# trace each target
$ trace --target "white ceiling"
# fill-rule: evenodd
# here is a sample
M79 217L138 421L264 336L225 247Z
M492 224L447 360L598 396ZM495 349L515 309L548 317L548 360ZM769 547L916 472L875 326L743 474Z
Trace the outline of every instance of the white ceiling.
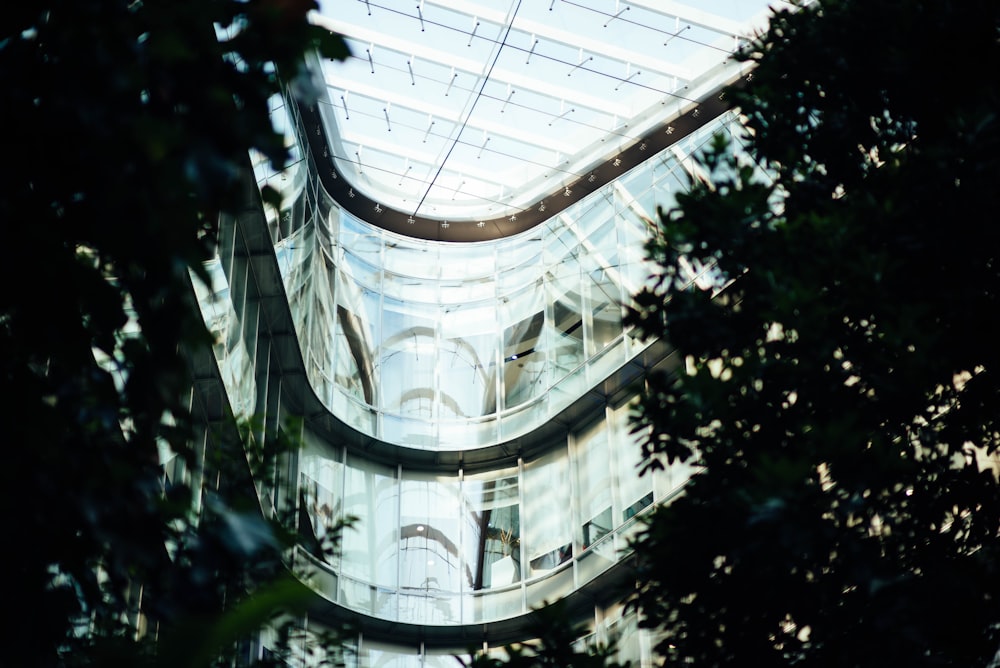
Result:
M767 0L476 0L326 0L312 20L344 35L353 54L347 61L322 63L328 96L320 104L335 166L351 185L375 201L409 215L446 220L468 220L514 215L551 192L566 186L694 105L697 100L740 74L740 65L728 59L734 49L767 23Z

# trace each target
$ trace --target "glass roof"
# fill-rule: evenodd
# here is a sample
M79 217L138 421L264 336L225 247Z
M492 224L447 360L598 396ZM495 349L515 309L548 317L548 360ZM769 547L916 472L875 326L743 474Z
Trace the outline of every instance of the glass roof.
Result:
M742 73L729 56L746 38L764 27L775 0L478 0L325 0L312 20L346 36L352 55L347 61L321 63L327 94L319 103L334 166L357 190L378 203L410 215L443 220L473 220L517 215L548 194L561 190L691 108L703 97Z

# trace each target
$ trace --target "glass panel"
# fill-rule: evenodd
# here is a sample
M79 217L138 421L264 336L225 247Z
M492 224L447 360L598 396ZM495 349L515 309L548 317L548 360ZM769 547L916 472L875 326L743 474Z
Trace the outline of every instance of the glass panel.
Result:
M335 377L337 386L346 390L348 394L372 406L376 405L378 385L376 375L375 350L380 337L380 321L381 301L378 292L354 285L350 278L342 275L337 295L335 340L336 350L335 363Z
M446 421L442 420L438 422L438 448L443 449L462 449L473 447L477 444L483 444L494 443L500 441L499 430L499 422L494 415L479 420L465 421Z
M385 271L383 275L383 292L386 297L417 305L424 309L433 309L440 300L441 284L435 277L411 276ZM388 251L398 251L398 248L388 247L386 256L392 255Z
M463 654L452 651L442 650L433 650L429 649L425 651L424 664L424 668L456 668L458 665L468 665L471 661L472 657L468 654Z
M415 472L406 472L401 483L400 554L400 587L413 588L428 592L457 592L461 590L462 570L460 551L461 540L459 533L461 503L457 480Z
M464 602L466 606L463 610L463 620L470 620L474 622L484 622L507 618L522 614L525 610L523 599L523 593L520 587L509 587L499 591L487 591L477 592L469 599Z
M312 589L331 602L336 602L339 588L339 579L337 570L333 566L308 552L304 549L296 550L294 567L295 573L309 583Z
M361 221L351 214L345 211L341 211L339 229L339 244L342 248L349 249L370 265L375 266L381 265L382 234L379 229Z
M540 280L520 293L509 298L501 309L503 322L509 323L504 330L503 346L505 407L513 407L543 392L546 385L546 357L540 339L544 317L544 296Z
M547 277L546 291L549 311L547 333L553 379L557 382L585 362L584 337L583 306L581 287L580 266L574 257L551 266ZM580 249L574 249L574 254Z
M652 272L652 266L646 262L646 255L643 244L648 236L654 234L653 218L642 218L627 211L618 215L617 224L621 240L619 274L623 287L623 292L627 295L635 294L643 286L649 283L649 277Z
M583 526L580 535L581 544L585 549L606 535L613 529L611 469L607 435L607 422L602 418L598 423L577 437L575 451L576 483L577 481L579 516Z
M532 462L524 463L525 543L530 577L550 571L571 558L573 553L570 493L569 469L566 447L561 447Z
M532 609L539 607L547 603L551 603L568 595L574 589L574 574L571 562L565 562L561 568L542 578L528 583L526 589L527 606Z
M366 640L361 643L361 647L357 657L359 668L420 668L422 663L418 648L409 648Z
M336 524L341 518L341 501L336 490L340 488L339 479L331 480L325 485L304 472L301 476L300 491L300 514L298 529L302 546L318 559L335 568L339 568L337 556L337 535L335 531Z
M619 274L619 261L616 230L613 225L607 224L598 228L585 243L588 251L581 261L586 277L586 291L589 298L588 329L588 354L593 355L607 348L622 332L622 305L624 297L621 291L621 278Z
M348 425L366 434L375 434L377 430L377 414L375 410L339 390L334 392L330 406L331 412Z
M618 556L615 549L614 534L608 534L591 545L581 556L577 563L579 581L581 585L588 582L614 564Z
M457 593L443 592L430 587L423 589L404 589L399 592L399 612L398 621L427 625L435 624L439 625L456 624L461 621L461 598Z
M467 477L463 484L463 552L465 561L464 574L468 590L477 590L500 587L521 581L521 555L520 548L521 532L517 469Z
M196 278L192 278L198 303L206 326L212 337L214 344L213 349L217 361L221 363L225 358L225 333L229 330L229 319L236 317L230 299L229 287L224 269L220 258L216 258L203 264L208 275L208 285L204 284Z
M548 414L551 399L554 394L551 390L541 396L530 401L530 403L524 404L504 413L500 422L500 434L501 440L510 440L526 433L539 424L539 418ZM579 398L576 394L573 399Z
M633 665L646 665L640 663L643 656L641 638L641 632L639 628L637 615L633 612L610 623L608 627L608 635L609 641L617 642L617 660L622 663L631 661Z
M395 469L356 457L349 457L345 476L344 509L345 515L361 518L355 526L344 532L342 544L343 574L369 583L396 587L399 526L398 519L398 488L395 477Z
M405 444L406 447L415 448L433 448L437 442L436 433L438 421L420 417L405 417L389 414L381 414L381 437L388 442Z
M376 290L380 288L382 272L378 265L370 263L354 252L343 251L340 256L340 266L344 276L351 284Z
M387 236L384 242L387 246L384 258L384 267L386 272L403 278L428 279L434 279L428 282L436 282L440 275L441 260L440 255L443 249L439 245L420 240L395 235ZM404 292L398 296L405 296Z
M498 382L496 369L497 361L497 308L495 302L444 307L441 316L442 335L439 376L441 389L441 418L478 417L495 413L497 403L496 390Z
M429 318L423 305L383 298L383 339L380 357L382 408L406 416L430 419L436 416L435 388L434 375L437 357L435 322L432 314Z
M600 229L607 229L613 222L614 214L612 190L604 189L594 196L581 201L575 216L576 223L572 229L579 239L586 239L592 236ZM593 242L588 241L588 252L593 246Z
M539 312L504 330L504 406L509 408L520 404L545 391L547 377L546 356L540 337L545 313Z
M616 465L619 495L617 501L619 523L629 520L653 501L652 475L639 476L642 453L638 435L630 433L630 406L626 404L614 410L613 438L615 444L613 448L617 461Z
M384 587L380 587L346 577L341 577L339 581L340 587L338 603L349 608L388 619L395 619L397 615L397 603L395 590Z

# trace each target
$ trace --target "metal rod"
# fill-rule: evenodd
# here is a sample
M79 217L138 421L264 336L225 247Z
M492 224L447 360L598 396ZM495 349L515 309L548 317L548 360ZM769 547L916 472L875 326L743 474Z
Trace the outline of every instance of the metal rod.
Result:
M627 5L625 8L620 10L609 19L604 25L605 28L615 19L620 17L622 13L631 9Z
M592 55L585 60L582 61L573 67L567 74L567 76L571 76L574 71L581 67L586 63L594 59Z
M638 69L637 71L629 75L624 79L616 86L614 90L618 91L622 84L629 82L633 78L642 73Z
M512 90L508 83L508 95L501 108L500 113L504 113L504 111L509 102L510 102L511 98L515 91Z
M571 108L554 117L547 125L552 126L554 122L563 118L568 114L575 110Z

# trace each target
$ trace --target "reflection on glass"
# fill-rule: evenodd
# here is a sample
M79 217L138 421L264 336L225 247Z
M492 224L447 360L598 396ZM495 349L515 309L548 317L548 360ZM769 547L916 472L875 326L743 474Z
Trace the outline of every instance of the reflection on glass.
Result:
M453 651L441 650L433 650L427 649L424 658L424 663L423 668L456 668L457 664L456 659L461 662L461 665L468 665L472 659L471 655L466 654L458 655Z
M438 377L441 389L441 420L479 417L496 413L497 395L496 391L498 379L496 374L497 306L494 300L484 302L450 305L443 308L440 319L442 338L440 348Z
M544 386L544 375L546 371L546 361L544 348L539 345L540 335L544 319L544 313L537 312L504 330L504 390L505 406L515 406L522 403L539 393Z
M639 435L630 433L629 414L632 406L627 404L613 411L613 428L616 434L616 442L623 444L616 449L619 497L616 502L619 510L618 522L625 522L653 502L652 475L639 476L642 460L642 453L639 441Z
M529 575L537 575L555 568L572 557L572 518L568 492L570 488L568 459L565 448L559 448L534 461L525 463L524 470L524 490L526 551L529 567Z
M518 494L518 479L515 471L512 475L493 479L485 478L467 478L464 483L464 551L466 562L466 576L469 589L476 590L500 587L518 582L521 578L520 545L521 533Z
M400 542L400 586L418 589L427 592L459 592L461 587L462 568L460 550L459 524L460 502L457 480L431 475L411 472L401 481Z
M341 516L341 503L334 491L303 472L300 488L300 497L298 530L301 544L314 556L332 566L337 567L336 555L337 537L335 527Z
M621 549L641 526L631 519L664 493L674 491L688 469L669 469L654 476L637 477L640 448L628 425L628 405L600 410L589 425L552 445L548 453L515 467L480 473L432 473L375 463L332 446L307 427L299 457L298 522L301 551L321 573L311 581L321 594L341 605L387 619L422 624L476 623L522 614L536 604L560 596L602 574L622 557ZM345 514L361 518L357 526L343 531L340 558L324 549L336 521Z
M582 546L586 548L610 533L613 523L611 507L607 506L588 520L584 522L583 527Z
M546 603L561 599L567 595L573 590L574 582L574 574L568 559L563 567L553 571L545 577L536 579L528 583L526 587L526 602L529 609L537 609Z
M289 191L286 209L272 222L275 249L311 383L320 399L340 418L379 439L422 448L466 448L492 444L537 427L593 384L601 381L649 343L623 338L622 302L649 279L642 246L650 234L653 199L684 189L690 153L721 127L733 124L734 116L727 115L685 138L678 149L664 152L528 232L508 238L474 244L445 244L400 236L368 224L338 208L307 169L311 186ZM237 315L243 313L242 295L231 295ZM496 423L482 423L482 417L493 417Z
M335 356L336 360L335 377L337 384L351 396L363 400L370 405L374 403L375 391L374 372L370 355L371 346L366 335L363 321L339 304L337 310Z
M436 410L434 373L437 362L436 327L433 315L429 317L422 305L383 298L382 311L383 335L380 363L383 409L401 415L424 418L430 420L436 417Z
M364 519L355 526L343 532L342 549L343 573L369 583L395 587L397 582L398 531L398 488L394 468L356 457L349 457L345 475L344 510L346 515Z
M559 376L566 375L585 362L584 349L584 332L580 293L565 293L551 300L551 326L549 330L551 338L551 362Z
M610 345L622 332L622 299L619 285L610 279L608 270L596 270L591 273L590 296L592 324L590 337L593 345L593 354L599 353Z
M593 426L576 436L575 459L579 514L582 525L581 545L586 549L609 533L614 527L612 508L612 473L610 463L607 423L602 418Z
M617 660L623 664L630 661L638 665L643 655L641 644L641 630L639 629L637 616L633 611L608 625L608 640L616 644L617 654Z
M357 653L358 668L420 668L422 663L420 654L418 649L401 647L373 641L367 639L361 645L361 650Z

